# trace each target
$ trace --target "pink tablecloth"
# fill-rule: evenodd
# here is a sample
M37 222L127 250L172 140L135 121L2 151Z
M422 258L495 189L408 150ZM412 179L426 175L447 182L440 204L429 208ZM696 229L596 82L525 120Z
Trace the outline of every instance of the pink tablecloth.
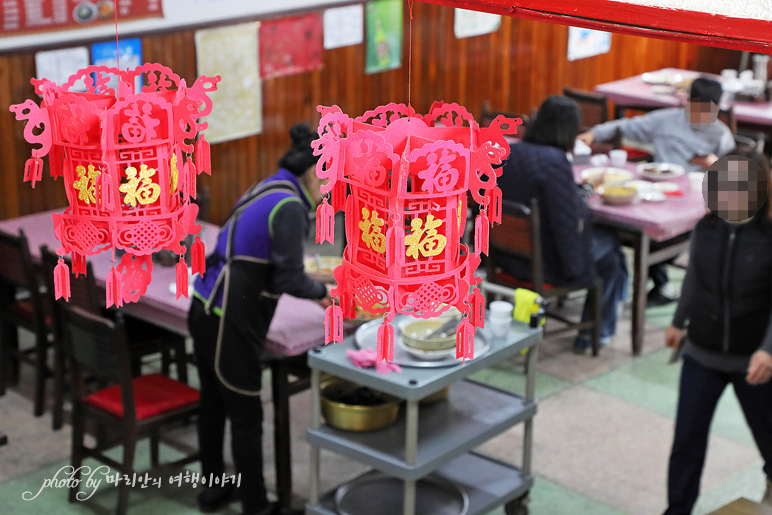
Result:
M686 174L672 180L679 185L684 195L680 197L668 197L664 202L648 202L640 200L625 206L613 206L605 204L599 196L595 195L590 201L590 208L594 218L639 228L654 241L663 241L691 231L699 220L708 212L701 191L692 191ZM578 183L582 171L592 167L592 165L576 165L573 170ZM628 163L625 168L636 174L636 179L640 179L636 171L637 163Z
M315 302L283 295L280 299L266 342L266 351L272 354L289 356L301 354L324 342L323 308ZM188 335L187 324L187 315L191 300L184 297L177 299L173 289L175 282L175 268L162 266L156 263L153 269L153 277L146 293L139 302L125 304L123 309L132 314L184 335ZM53 212L63 212L63 208L56 210L0 221L0 231L15 234L22 228L28 240L33 259L40 259L40 245L47 245L53 252L59 245L53 234ZM97 285L104 286L105 278L110 269L112 252L105 252L90 257ZM202 236L208 252L215 246L218 230L217 226L204 223L202 227Z
M655 94L656 87L643 81L641 74L628 78L598 85L594 88L595 92L605 95L616 103L639 106L653 107L657 108L664 107L678 107L685 104L687 97L670 94ZM733 104L734 117L738 122L772 126L772 102L755 103L738 101ZM694 78L700 75L706 75L718 79L718 76L691 71L671 68L667 68L654 73L680 74L686 79Z

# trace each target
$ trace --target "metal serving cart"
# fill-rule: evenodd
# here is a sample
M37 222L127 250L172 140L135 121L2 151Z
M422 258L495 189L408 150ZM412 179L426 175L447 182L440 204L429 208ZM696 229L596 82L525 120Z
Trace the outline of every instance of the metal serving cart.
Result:
M309 351L308 364L311 370L311 425L307 433L311 447L309 500L306 506L306 514L339 514L335 490L320 493L320 450L325 449L374 468L354 481L363 481L377 473L403 481L401 506L390 513L417 514L417 483L430 475L435 481L455 485L464 497L463 514L483 514L504 503L506 513L519 515L528 513L526 500L533 483L531 460L533 430L532 423L537 407L534 392L538 347L542 334L540 329L513 321L507 337L495 339L484 329L477 329L481 337L490 346L484 354L465 363L446 367L403 367L401 373L377 374L374 369L358 369L346 356L346 350L356 348L354 335L341 343ZM322 422L320 390L322 373L327 373L407 401L395 424L380 430L360 433L336 429ZM472 381L467 377L521 352L526 352L526 393L521 396ZM518 423L524 423L524 440L521 467L517 467L473 450ZM448 401L423 405L420 400L451 385ZM360 512L370 514L378 503L394 500L371 491L370 503ZM438 506L431 513L449 513Z

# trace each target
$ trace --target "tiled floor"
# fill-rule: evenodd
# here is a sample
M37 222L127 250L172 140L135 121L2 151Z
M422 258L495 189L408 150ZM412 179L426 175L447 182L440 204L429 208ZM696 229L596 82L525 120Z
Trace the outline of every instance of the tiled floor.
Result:
M540 404L535 422L534 463L537 479L531 494L530 513L537 515L567 515L658 514L664 510L667 461L671 441L680 365L667 365L670 351L662 347L663 332L674 307L649 309L644 355L635 359L630 355L628 314L623 315L617 336L597 359L571 353L571 337L543 342L536 385ZM45 488L36 496L45 478L51 478L69 461L69 426L58 432L50 431L50 415L34 419L27 381L0 399L0 430L8 434L10 444L0 449L0 514L105 514L114 511L116 489L103 483L89 499L69 505L65 489ZM740 496L758 500L763 492L761 461L732 392L725 393L714 421L701 498L695 513L704 514ZM147 515L196 513L194 487L165 484L162 488L132 489L130 512ZM307 495L309 451L304 432L309 416L309 395L305 393L292 398L293 456L296 503L299 507ZM517 358L474 375L476 379L520 393L524 387L523 366ZM322 459L323 491L364 471L362 466L325 452ZM504 460L519 461L523 430L518 426L482 446L480 450ZM181 450L196 445L195 428L191 426L173 431L162 448L162 458L175 458ZM148 450L145 444L136 452L139 470L148 465ZM266 435L272 432L270 398L266 391ZM272 441L265 437L266 463L273 462ZM269 489L274 489L275 479L271 467L265 468ZM239 504L234 504L222 513L238 513ZM179 470L166 470L161 473L165 479Z

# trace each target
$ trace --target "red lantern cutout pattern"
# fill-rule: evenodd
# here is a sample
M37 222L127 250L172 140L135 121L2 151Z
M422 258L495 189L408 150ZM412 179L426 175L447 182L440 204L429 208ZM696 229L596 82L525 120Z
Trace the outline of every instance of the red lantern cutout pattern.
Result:
M436 317L453 305L465 315L457 330L457 358L474 358L474 330L484 324L484 306L474 273L480 262L479 252L487 253L489 223L501 222L501 193L495 182L502 170L496 167L509 155L509 145L503 135L515 133L522 120L498 116L488 128L480 128L466 109L456 104L436 102L425 117L403 104L388 104L352 119L336 106L318 108L322 115L313 151L321 157L316 167L317 176L329 182L320 189L325 196L317 211L317 242L334 241L334 215L340 208L345 211L347 244L342 264L333 271L338 286L331 292L340 305L328 308L326 322L327 343L341 340L339 328L343 318L354 318L356 305L373 314L384 313L384 321L378 332L378 360L392 360L394 332L390 324L398 312L421 318ZM468 190L480 208L475 224L476 232L474 252L460 242L466 225Z
M202 132L208 125L200 120L213 109L208 93L216 90L220 77L199 77L191 87L170 69L159 64L145 64L131 70L123 71L103 66L89 66L72 75L64 85L58 85L45 79L31 81L42 100L39 106L31 100L10 107L18 120L26 120L25 139L36 146L25 167L24 180L34 184L41 179L42 157L48 154L51 177L63 177L69 206L64 213L54 215L55 235L62 245L56 250L60 257L71 253L74 273L85 273L85 257L111 249L121 249L126 253L108 275L106 304L119 306L126 302L135 302L146 290L152 275L152 253L164 248L182 256L188 250L181 243L188 234L197 234L201 227L195 223L198 207L190 201L195 197L196 173L211 173L208 144ZM57 298L69 295L69 272L64 265L56 271ZM202 272L200 264L204 244L197 239L195 245L194 272ZM184 271L178 269L178 291L187 296L187 265ZM135 79L144 73L147 85L135 92ZM74 85L80 81L85 82L85 92L76 91ZM112 77L117 77L117 91L109 85Z

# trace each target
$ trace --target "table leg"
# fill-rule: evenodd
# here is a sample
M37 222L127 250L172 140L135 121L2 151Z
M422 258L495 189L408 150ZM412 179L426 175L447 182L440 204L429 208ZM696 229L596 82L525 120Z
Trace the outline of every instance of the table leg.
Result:
M415 400L407 401L406 408L406 425L405 448L405 462L409 465L414 465L417 459L418 421L418 412L419 402ZM414 515L415 511L416 491L416 481L404 481L403 515Z
M270 362L272 382L272 397L274 409L274 430L275 452L275 462L278 502L281 509L287 512L291 509L292 493L291 450L289 410L289 395L288 372L287 367L280 358Z
M316 506L319 502L320 449L314 445L310 445L309 480L310 485L309 492L309 503ZM313 429L319 429L321 422L320 371L317 369L311 369L311 414L310 427Z
M527 369L525 401L529 403L534 402L535 398L535 379L538 363L538 345L534 345L529 350L527 356ZM532 466L533 427L533 418L531 418L524 423L524 434L522 462L522 471L524 475L530 475Z
M632 330L632 350L634 355L640 355L642 348L644 336L645 322L645 313L647 293L646 287L648 280L649 257L650 247L650 240L648 236L641 232L636 235L633 242L634 256L633 289Z

